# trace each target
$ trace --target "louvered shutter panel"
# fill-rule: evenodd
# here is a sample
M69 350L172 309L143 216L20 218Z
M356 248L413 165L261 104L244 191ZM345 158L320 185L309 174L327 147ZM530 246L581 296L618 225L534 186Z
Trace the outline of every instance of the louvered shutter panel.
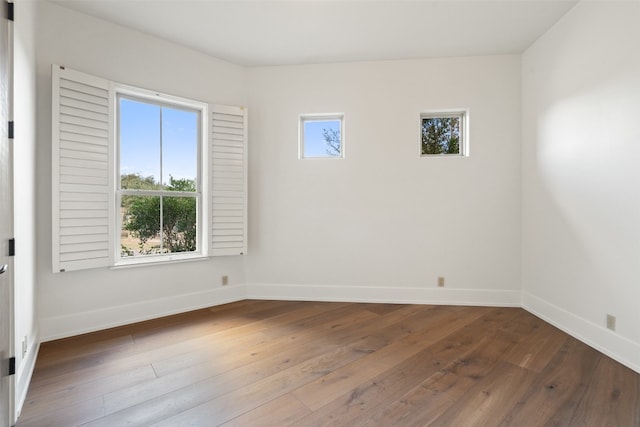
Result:
M110 208L109 137L111 122L109 81L53 65L52 112L52 188L52 212L53 271L57 272L109 266L110 262L109 240L110 232Z
M241 107L222 106L214 105L211 109L210 167L211 211L210 254L214 256L246 254L247 236L247 110Z

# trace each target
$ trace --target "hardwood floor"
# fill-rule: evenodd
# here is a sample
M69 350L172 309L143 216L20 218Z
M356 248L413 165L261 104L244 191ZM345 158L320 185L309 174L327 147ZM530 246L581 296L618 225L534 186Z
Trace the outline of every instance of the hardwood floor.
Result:
M596 351L523 310L515 308L264 301L249 300L42 344L28 396L17 426L227 426L532 426L640 426L640 375Z

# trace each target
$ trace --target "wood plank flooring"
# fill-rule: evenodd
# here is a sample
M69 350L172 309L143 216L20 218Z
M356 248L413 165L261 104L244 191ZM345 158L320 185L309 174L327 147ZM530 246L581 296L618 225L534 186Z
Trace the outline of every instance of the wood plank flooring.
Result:
M249 300L42 344L34 375L17 427L126 426L446 426L607 426L640 427L640 375L519 308L266 301Z

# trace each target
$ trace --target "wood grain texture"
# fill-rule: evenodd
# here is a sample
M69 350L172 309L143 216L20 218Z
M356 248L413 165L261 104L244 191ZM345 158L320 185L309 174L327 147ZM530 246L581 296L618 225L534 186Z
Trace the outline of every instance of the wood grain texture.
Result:
M640 375L521 309L414 305L267 301L248 300L42 344L28 396L17 426L291 426L606 426L640 427Z

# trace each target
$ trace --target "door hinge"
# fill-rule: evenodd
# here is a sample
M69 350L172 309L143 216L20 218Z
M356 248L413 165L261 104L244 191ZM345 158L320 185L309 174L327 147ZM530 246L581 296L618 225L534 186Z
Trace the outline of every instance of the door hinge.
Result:
M7 2L7 19L10 21L14 21L14 3L10 2Z
M8 361L9 365L8 370L8 376L15 375L15 368L16 362L15 357L11 357Z
M10 139L14 139L14 121L9 121L8 124L8 138Z
M9 242L9 251L8 255L11 256L15 256L15 238L10 238L8 244Z

